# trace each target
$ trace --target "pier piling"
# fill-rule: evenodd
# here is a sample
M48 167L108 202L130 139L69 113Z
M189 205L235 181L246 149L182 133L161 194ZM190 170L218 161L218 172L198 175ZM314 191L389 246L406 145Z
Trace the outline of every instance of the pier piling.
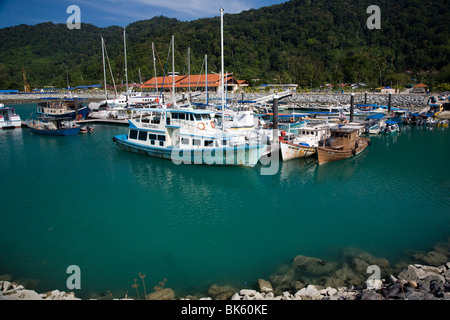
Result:
M351 101L350 105L351 103L350 110L350 122L353 122L354 118L354 99L355 95L353 92L351 95Z

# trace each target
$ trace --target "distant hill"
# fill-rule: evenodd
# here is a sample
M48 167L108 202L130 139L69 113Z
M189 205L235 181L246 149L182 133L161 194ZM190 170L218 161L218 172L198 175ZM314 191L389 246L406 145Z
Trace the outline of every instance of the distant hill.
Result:
M277 83L296 83L303 87L317 86L325 84L364 82L373 86L388 85L404 85L414 79L432 86L445 82L450 83L450 71L449 8L447 0L387 0L381 1L363 0L293 0L286 3L243 12L239 14L225 14L225 69L240 79L258 79L262 82ZM54 24L49 22L32 26L24 25L0 29L0 89L23 89L22 66L32 88L50 85L65 87L68 79L71 86L102 83L103 75L100 36L104 37L114 76L119 82L124 81L123 29L119 27L100 28L89 24L82 24L81 30L69 30L65 24ZM175 34L175 47L176 71L187 74L187 50L191 47L191 73L201 73L204 55L208 53L208 71L220 71L220 17L201 19L190 22L184 22L164 17L156 17L149 20L140 21L127 25L127 56L129 81L139 82L138 69L140 69L143 82L154 75L151 43L155 43L160 63L164 66L167 60L171 36ZM381 30L370 30L365 26L370 14L366 13L367 7L375 3L381 8ZM158 75L162 75L161 66L158 66Z

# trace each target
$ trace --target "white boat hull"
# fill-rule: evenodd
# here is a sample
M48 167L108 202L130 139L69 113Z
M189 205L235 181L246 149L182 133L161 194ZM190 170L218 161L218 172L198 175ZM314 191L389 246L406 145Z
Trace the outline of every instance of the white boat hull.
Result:
M316 149L315 147L305 146L300 145L286 142L280 142L281 153L283 161L287 161L292 159L308 157L311 156L316 153Z

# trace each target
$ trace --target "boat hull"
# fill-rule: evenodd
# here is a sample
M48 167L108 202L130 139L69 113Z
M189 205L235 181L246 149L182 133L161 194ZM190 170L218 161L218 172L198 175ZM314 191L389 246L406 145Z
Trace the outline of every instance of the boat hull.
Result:
M240 147L232 147L200 149L186 149L171 147L156 147L140 145L128 140L127 135L122 135L113 137L113 141L123 150L144 155L172 160L176 164L195 164L218 165L233 165L249 167L254 167L258 162L260 158L266 151L267 145L248 145Z
M316 153L316 147L306 146L301 145L287 142L283 140L280 144L282 159L283 161L287 161L292 159L308 157L311 156Z
M72 128L53 130L40 130L32 128L30 128L33 133L42 135L59 136L69 136L78 134L78 133L80 130L79 126L74 128Z
M350 150L340 150L331 148L323 147L318 147L317 150L319 165L331 162L347 159L357 155L364 151L368 147L370 143L370 139L364 138L358 138L358 147L354 149Z

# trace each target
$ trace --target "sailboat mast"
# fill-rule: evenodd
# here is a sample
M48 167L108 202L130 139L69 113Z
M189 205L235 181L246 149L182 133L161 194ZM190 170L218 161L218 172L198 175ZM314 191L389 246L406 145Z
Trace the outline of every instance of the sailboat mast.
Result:
M127 64L127 58L126 41L126 29L124 26L123 36L124 34L124 46L125 64L125 68L126 86L126 95L127 107L128 105L128 81Z
M220 11L221 13L221 69L222 67L221 74L222 94L222 129L224 129L224 84L223 80L224 74L224 55L223 36L223 14L224 10L222 7Z
M107 92L106 75L105 55L104 42L104 41L103 37L101 37L102 47L103 66L104 76L104 82L105 98L107 101L108 97Z
M189 100L190 98L191 87L190 78L190 47L188 47L188 84Z
M175 66L174 49L174 34L172 37L172 64L173 70L172 75L173 79L172 83L173 95L173 103L174 107L176 105L175 92Z
M206 104L207 106L209 102L208 100L209 96L208 98L208 68L207 55L205 55L205 81L206 97Z
M157 80L156 65L155 51L154 47L154 43L152 41L152 46L153 58L154 66L155 82L155 92L158 92L158 84Z

